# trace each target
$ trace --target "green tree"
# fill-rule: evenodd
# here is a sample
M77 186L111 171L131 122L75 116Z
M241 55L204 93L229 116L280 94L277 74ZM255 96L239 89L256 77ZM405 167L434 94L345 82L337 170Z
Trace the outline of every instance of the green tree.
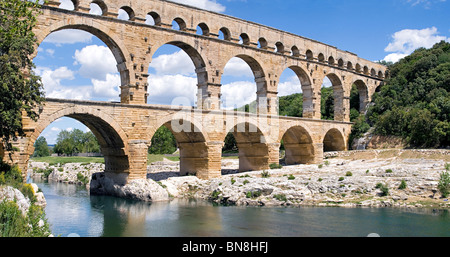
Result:
M158 129L152 139L152 142L151 146L148 151L151 154L173 154L177 149L177 145L176 140L170 129L164 126L162 126L162 127Z
M45 137L39 137L34 144L35 150L33 156L34 157L43 157L50 156L50 151L46 140Z
M40 78L34 74L33 70L34 66L31 57L35 51L36 43L36 38L32 30L36 23L36 16L39 12L38 1L6 0L0 0L0 105L0 135L7 151L13 151L11 140L25 135L22 126L22 114L23 110L31 119L36 120L38 116L36 107L44 101L43 88Z

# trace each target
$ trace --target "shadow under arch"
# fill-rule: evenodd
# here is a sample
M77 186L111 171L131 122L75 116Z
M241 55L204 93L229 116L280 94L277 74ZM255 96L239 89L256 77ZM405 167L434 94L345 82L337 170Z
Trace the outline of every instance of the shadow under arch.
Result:
M104 156L105 162L105 172L114 177L114 180L125 185L130 166L129 160L128 158L129 154L127 145L128 139L125 133L117 122L110 116L97 110L92 110L91 108L69 107L47 116L42 116L37 122L38 125L33 133L29 137L30 139L28 143L26 152L29 156L33 154L34 150L34 143L45 128L58 119L64 117L72 118L80 122L90 129L97 139L101 148L101 152Z
M269 169L269 148L266 142L266 137L262 131L257 126L250 122L242 122L237 124L232 128L227 130L225 136L229 133L232 133L236 141L237 147L239 150L239 172L251 171ZM224 136L222 141L226 141Z
M156 126L159 129L162 125L169 129L175 138L179 150L180 158L180 176L191 175L196 175L199 177L206 176L209 171L209 163L207 141L209 137L201 131L201 127L196 123L182 117L171 117L164 120ZM155 129L150 136L151 139L156 132L156 131Z
M346 145L344 137L342 133L337 129L333 128L334 129L329 130L326 134L323 141L324 152L339 151L345 151L346 149Z
M285 150L285 165L309 164L314 162L314 153L315 153L313 141L308 131L304 127L300 126L293 126L287 130L284 134L282 138Z

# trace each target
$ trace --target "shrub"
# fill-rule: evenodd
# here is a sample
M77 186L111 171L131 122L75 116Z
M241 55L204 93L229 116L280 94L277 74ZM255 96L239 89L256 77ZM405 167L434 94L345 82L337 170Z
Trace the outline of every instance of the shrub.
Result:
M48 237L50 234L49 224L45 218L45 214L42 208L34 205L31 205L28 212L25 217L20 210L15 202L9 201L4 201L0 203L0 237ZM39 221L44 220L44 225L40 227Z
M264 171L261 173L261 177L264 178L269 178L270 176L270 175L268 171Z
M252 198L252 199L260 197L262 193L259 191L250 191L246 193L246 197L248 198Z
M249 183L251 183L247 180L244 180L243 183L245 185Z
M393 172L392 169L388 169L384 172L388 173L392 173Z
M319 165L318 166L319 169L323 168L323 164L321 164Z
M438 188L443 197L446 198L450 193L450 173L445 171L440 174L439 184L438 182Z
M403 178L402 180L398 188L398 189L402 190L406 189L407 185L405 180Z
M295 176L293 176L292 174L288 176L288 180L295 180Z
M343 181L344 179L344 177L341 177L337 180L339 181Z
M231 183L233 186L236 181L234 178L231 178Z
M318 181L319 182L323 181L323 179L321 178L319 178Z
M450 171L450 163L446 163L445 165L445 169L448 171Z
M387 196L389 193L389 189L387 184L378 183L376 186L376 188L381 190L381 196Z
M348 171L348 173L347 171L345 176L347 176L348 177L353 175L352 172Z
M278 200L278 201L282 201L287 202L287 198L285 194L277 194L272 197Z
M269 165L270 169L281 169L282 167L282 165L275 163L273 163Z
M80 171L79 173L78 171L77 176L78 181L85 185L88 183L89 183L89 179L86 175L85 177Z
M331 163L327 160L323 162L325 163L324 164L327 166L331 165L329 164Z

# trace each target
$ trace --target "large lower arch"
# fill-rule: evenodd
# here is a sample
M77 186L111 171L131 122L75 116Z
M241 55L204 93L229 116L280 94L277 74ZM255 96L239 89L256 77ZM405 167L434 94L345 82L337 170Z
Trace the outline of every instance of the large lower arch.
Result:
M90 108L76 107L72 107L63 109L48 115L41 115L41 117L37 123L38 125L30 136L26 150L28 156L32 155L34 151L34 143L45 128L58 119L64 117L72 118L82 123L89 128L96 137L100 145L101 151L105 159L105 173L119 184L125 184L128 178L130 171L130 167L128 145L128 140L127 136L118 123L110 116L97 110L94 110Z
M230 130L228 132L233 134L236 141L239 152L239 172L260 170L269 169L269 148L266 142L266 138L263 132L255 125L249 122L241 122L236 125ZM223 142L225 139L223 137Z
M295 126L288 129L285 133L282 138L285 149L285 165L309 164L314 162L315 158L314 153L315 153L313 141L308 131L304 127L300 126Z
M346 145L345 141L344 136L339 130L334 128L334 129L329 130L324 137L323 143L324 151L324 152L341 151L345 151L346 149Z

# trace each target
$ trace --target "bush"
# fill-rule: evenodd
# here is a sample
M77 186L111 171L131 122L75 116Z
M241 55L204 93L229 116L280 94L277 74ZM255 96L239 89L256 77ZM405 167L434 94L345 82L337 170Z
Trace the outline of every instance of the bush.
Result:
M50 234L49 224L45 218L45 214L42 208L34 205L31 205L28 212L25 217L20 210L15 202L9 201L4 201L0 203L0 237L48 237ZM39 221L41 220L45 221L43 226L39 226Z
M347 171L345 176L347 176L348 177L353 175L352 172L348 171L348 173Z
M287 198L285 194L277 194L272 197L278 200L278 201L282 201L287 202Z
M261 173L261 177L264 178L269 178L270 177L270 173L268 171L264 171Z
M406 189L407 185L405 180L403 178L398 188L399 190L403 190Z
M392 169L388 169L384 172L389 173L393 173Z
M259 197L263 194L259 191L250 191L246 193L246 198L250 198L254 199Z
M269 165L270 169L281 169L282 167L282 165L275 163L273 163Z
M448 197L450 193L450 173L445 171L440 174L439 184L438 182L438 188L440 192L444 198Z
M389 189L387 184L378 183L376 186L376 188L381 190L381 196L387 196L389 193Z
M337 180L339 181L343 181L344 179L344 177L341 177Z
M86 175L85 177L80 171L79 173L78 171L77 176L78 181L85 185L88 183L89 183L89 179Z
M295 176L293 176L292 174L288 176L288 180L295 180Z

